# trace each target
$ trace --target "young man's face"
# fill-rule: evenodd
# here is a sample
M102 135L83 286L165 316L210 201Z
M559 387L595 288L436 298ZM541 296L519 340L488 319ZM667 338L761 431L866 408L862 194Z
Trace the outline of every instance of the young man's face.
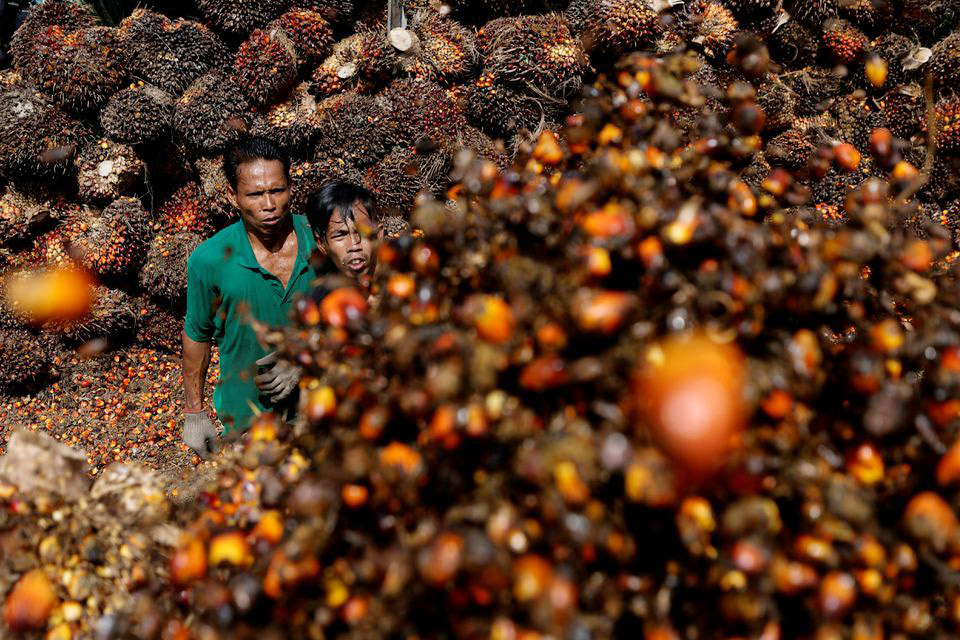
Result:
M277 160L258 159L240 164L237 168L236 178L237 182L236 189L229 187L227 194L230 201L239 211L246 226L259 235L270 236L281 228L288 215L290 194L288 177L284 169L283 163Z
M356 280L367 280L374 274L378 249L382 234L380 228L372 219L362 203L355 201L352 211L353 215L346 215L338 208L330 218L325 236L318 241L322 252L328 255L341 273Z

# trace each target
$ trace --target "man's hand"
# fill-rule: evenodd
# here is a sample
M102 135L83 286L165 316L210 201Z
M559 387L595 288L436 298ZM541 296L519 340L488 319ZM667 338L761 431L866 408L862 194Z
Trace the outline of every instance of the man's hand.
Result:
M218 431L205 411L185 412L184 417L184 426L182 440L202 458L206 459L212 454L219 453L221 446Z
M277 403L287 398L298 385L303 369L286 361L279 361L275 351L256 361L261 373L255 377L255 382L261 393L268 396L273 403Z

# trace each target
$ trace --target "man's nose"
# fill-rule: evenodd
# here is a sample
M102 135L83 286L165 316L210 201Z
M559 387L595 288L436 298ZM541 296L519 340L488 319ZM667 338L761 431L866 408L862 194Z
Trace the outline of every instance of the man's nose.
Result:
M271 209L275 208L275 197L271 194L267 193L264 198L266 198L265 209Z

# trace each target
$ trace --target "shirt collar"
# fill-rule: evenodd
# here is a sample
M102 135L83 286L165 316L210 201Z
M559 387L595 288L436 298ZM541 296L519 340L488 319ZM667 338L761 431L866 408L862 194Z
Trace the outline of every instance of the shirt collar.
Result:
M297 216L291 213L291 219L298 241L298 251L294 269L295 274L301 272L309 263L310 256L316 243L308 224L300 224ZM235 244L238 253L237 258L239 265L253 270L264 271L255 256L242 220L238 220L235 224L236 236Z

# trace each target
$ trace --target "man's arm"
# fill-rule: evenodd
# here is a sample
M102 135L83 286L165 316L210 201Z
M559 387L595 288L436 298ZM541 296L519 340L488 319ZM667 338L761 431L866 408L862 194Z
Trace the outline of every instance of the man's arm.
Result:
M183 353L182 357L184 392L184 410L190 412L202 411L203 405L205 383L211 355L211 342L199 342L192 339L184 332L182 333Z

